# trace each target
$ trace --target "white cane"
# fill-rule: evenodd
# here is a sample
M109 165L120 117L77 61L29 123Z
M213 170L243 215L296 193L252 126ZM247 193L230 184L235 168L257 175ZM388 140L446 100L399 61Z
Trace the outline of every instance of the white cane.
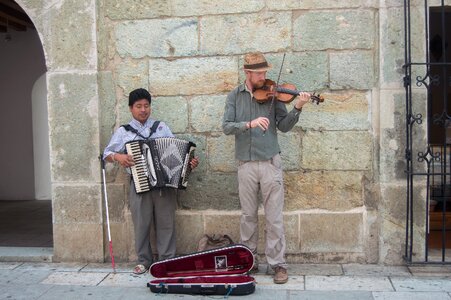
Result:
M107 223L107 228L109 244L109 251L111 258L113 272L116 273L115 266L112 243L110 228L109 216L108 203L107 190L106 185L105 166L105 162L100 154L99 158L101 162L102 169L103 185L104 194L105 202L106 215Z

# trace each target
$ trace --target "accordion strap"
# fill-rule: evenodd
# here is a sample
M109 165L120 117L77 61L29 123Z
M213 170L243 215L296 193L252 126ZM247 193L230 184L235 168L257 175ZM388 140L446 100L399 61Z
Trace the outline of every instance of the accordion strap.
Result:
M130 131L141 137L146 140L148 140L156 130L159 125L160 121L155 121L153 124L153 125L150 130L149 135L147 138L140 134L142 133L138 132L139 131L130 125L129 124L123 125L120 127L124 127L125 130Z

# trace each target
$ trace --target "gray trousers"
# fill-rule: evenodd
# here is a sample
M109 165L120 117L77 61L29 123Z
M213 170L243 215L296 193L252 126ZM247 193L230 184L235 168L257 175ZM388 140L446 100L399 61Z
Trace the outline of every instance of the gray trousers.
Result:
M263 206L264 206L266 224L265 228L266 238L265 254L268 264L272 267L281 266L286 267L285 256L286 245L283 220L284 192L281 158L278 153L271 160L265 161L257 161L239 162L238 171L239 195L242 213L240 223L240 227L241 243L249 247L255 255L257 252L258 238L258 193L261 189Z
M134 226L135 240L135 248L138 259L138 263L148 267L153 263L150 239L150 232L151 226L155 226L156 242L159 260L175 257L176 251L175 215L176 205L176 190L166 188L153 190L142 194L136 194L133 182L131 180L129 197L130 201L130 207Z

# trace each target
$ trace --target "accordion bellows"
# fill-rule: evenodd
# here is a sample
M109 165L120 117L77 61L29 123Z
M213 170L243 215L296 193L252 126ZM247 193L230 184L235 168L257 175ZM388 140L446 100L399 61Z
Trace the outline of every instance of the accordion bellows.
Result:
M125 144L126 153L132 156L136 164L130 168L135 187L137 193L143 193L155 188L167 187L179 189L186 189L188 182L188 177L191 171L189 162L194 156L196 145L192 142L181 139L168 137L166 138L159 138L147 140L142 140L132 141Z

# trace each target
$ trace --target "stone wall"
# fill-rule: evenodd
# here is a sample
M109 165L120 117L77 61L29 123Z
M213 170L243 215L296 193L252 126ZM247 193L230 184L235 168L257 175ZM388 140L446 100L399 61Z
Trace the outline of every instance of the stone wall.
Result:
M148 87L153 95L153 117L166 121L176 135L195 141L201 162L191 178L189 190L179 192L179 209L177 213L178 253L187 253L195 250L197 242L203 233L226 233L239 240L239 207L233 137L222 134L221 121L227 92L243 81L242 58L244 53L256 50L264 52L273 67L267 77L276 79L285 52L282 81L294 83L299 89L324 92L325 103L305 107L299 123L291 132L279 135L285 173L285 218L288 260L293 261L377 261L377 243L377 198L366 190L374 188L375 179L374 170L375 157L370 105L375 99L372 91L377 84L378 7L370 1L325 1L318 5L303 4L296 1L202 1L153 1L148 3L125 1L99 1L99 67L105 94L99 99L109 116L102 119L101 144L107 143L114 128L128 121L127 96L129 91L138 87ZM122 171L110 166L109 173L112 206L119 209L115 214L116 240L124 240L123 235L131 226L125 197L126 189ZM116 252L122 258L132 258L134 254L129 244L119 242ZM262 210L260 221L260 252L264 251L264 219Z
M177 212L178 253L193 252L202 233L226 233L239 240L239 208L233 138L222 133L221 122L226 94L243 80L242 57L247 51L263 51L274 68L267 75L276 80L284 53L286 55L281 77L283 81L294 83L301 90L322 92L326 100L323 104L306 106L297 125L291 132L279 135L285 173L285 220L287 240L288 262L366 262L399 263L402 254L403 206L397 200L404 199L405 181L402 176L403 147L402 112L403 8L399 1L360 0L284 1L269 0L239 1L234 0L200 1L164 0L159 1L121 0L46 1L24 0L18 1L32 18L40 33L47 59L52 170L55 260L108 260L108 252L103 201L101 195L101 179L97 156L107 143L114 129L130 120L126 97L133 88L148 87L154 97L153 117L166 121L176 135L195 141L201 162L191 178L189 190L179 192L179 208ZM127 195L127 179L123 171L110 163L107 170L109 203L115 254L119 261L134 260L133 234ZM263 216L261 211L260 236L264 237ZM263 237L258 250L263 253Z

